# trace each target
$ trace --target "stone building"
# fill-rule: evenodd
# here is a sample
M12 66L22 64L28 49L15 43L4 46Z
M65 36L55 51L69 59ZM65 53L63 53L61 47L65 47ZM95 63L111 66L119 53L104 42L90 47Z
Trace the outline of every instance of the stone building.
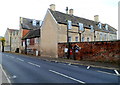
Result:
M50 9L48 9L44 19L43 21L44 21L41 28L40 48L41 46L40 50L41 56L55 57L56 59L58 56L58 43L65 43L69 41L70 42L82 42L99 41L103 41L116 40L117 38L117 34L116 32L117 30L108 24L101 23L99 20L99 16L98 15L94 16L94 21L92 20L87 19L80 17L74 15L74 10L72 9L69 10L69 13L67 9L66 12L67 13L63 13L55 10L55 6L53 3L51 6L50 4Z
M19 30L15 29L11 29L7 28L7 29L4 36L5 38L5 51L10 51L15 52L18 47L19 49L19 47L18 43L19 45L18 34Z
M37 56L40 55L40 29L33 29L35 30L31 30L22 38L23 42L26 42L26 45L23 46L25 47L27 52L25 53L35 55Z
M40 29L40 27L42 23L42 21L33 19L26 18L20 17L20 23L19 36L19 42L20 40L19 45L20 53L23 52L25 52L25 40L24 40L21 38L23 38L30 32L33 32L30 30L35 30ZM34 32L33 36L35 34ZM28 42L29 40L30 39L27 40ZM25 38L26 39L28 37Z

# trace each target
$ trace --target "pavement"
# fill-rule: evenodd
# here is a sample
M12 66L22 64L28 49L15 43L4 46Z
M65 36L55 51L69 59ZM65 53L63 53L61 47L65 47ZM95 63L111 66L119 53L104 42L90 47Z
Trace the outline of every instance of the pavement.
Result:
M46 58L48 57L44 58L42 56L39 60L37 57L26 55L6 53L2 53L2 64L4 68L4 69L7 73L11 82L14 83L80 83L84 84L89 83L102 83L101 85L103 85L103 83L109 83L108 85L118 85L118 84L120 81L120 75L117 69L104 69L88 66L74 64L72 63L77 63L81 61L68 60L66 59ZM64 59L64 63L63 61Z
M4 83L10 83L10 81L6 73L3 69L1 65L0 66L0 85Z
M2 52L0 52L0 85L4 83L4 84L7 83L11 83L5 71L2 66L2 59L1 55L2 57Z
M68 63L76 65L90 66L92 67L101 68L102 68L114 70L114 69L119 70L120 70L120 65L114 63L100 62L89 61L77 60L68 59L62 58L58 58L48 57L38 56L28 55L17 53L12 53L14 54L21 55L30 56L28 57L33 57L45 60L53 62L57 62Z

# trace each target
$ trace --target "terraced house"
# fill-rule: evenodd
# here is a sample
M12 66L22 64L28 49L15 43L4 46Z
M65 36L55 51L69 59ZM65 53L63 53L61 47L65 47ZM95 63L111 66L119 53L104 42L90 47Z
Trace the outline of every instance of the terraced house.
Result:
M113 27L108 24L101 23L99 20L99 16L97 15L94 16L94 20L91 20L80 17L74 15L74 10L72 9L68 10L68 8L66 9L66 13L63 13L55 10L55 6L56 5L52 4L50 5L50 9L48 9L44 19L43 21L44 21L41 28L40 48L40 54L43 56L53 57L57 58L58 56L58 43L66 43L68 39L69 42L82 42L99 41L104 41L115 40L117 39L117 35L116 31L118 31Z
M39 42L40 33L40 29L42 22L43 21L32 19L31 19L20 17L20 24L19 39L20 43L19 44L20 52L23 53L29 53L34 54L34 52L37 52L38 55L39 48L40 48L38 44Z

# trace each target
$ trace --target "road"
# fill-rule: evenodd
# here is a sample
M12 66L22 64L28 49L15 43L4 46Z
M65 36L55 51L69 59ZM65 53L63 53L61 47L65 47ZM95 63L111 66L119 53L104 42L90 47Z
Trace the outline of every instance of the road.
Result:
M8 76L8 77L12 83L79 83L83 84L90 83L113 83L110 85L114 85L115 83L119 83L120 81L120 76L119 76L115 73L110 73L97 70L93 70L93 68L89 67L81 66L77 66L65 63L52 62L43 60L36 58L30 57L25 55L21 55L6 53L0 53L2 56L2 65L5 71ZM117 85L119 84L115 84Z

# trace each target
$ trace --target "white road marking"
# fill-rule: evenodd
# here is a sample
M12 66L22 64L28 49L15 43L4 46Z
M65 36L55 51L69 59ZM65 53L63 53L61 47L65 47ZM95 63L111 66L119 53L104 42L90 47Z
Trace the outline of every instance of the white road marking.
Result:
M15 58L16 57L10 56L11 58Z
M11 82L7 75L3 69L1 64L0 63L0 67L6 78L9 84L10 82L11 84Z
M96 71L99 72L112 75L117 75L115 74L114 74L102 71Z
M70 79L78 82L81 83L85 84L85 82L79 80L66 75L58 72L57 71L49 70L49 71L62 76Z
M89 69L91 67L89 66L86 68Z
M71 63L67 64L70 65L71 65Z
M17 58L18 60L23 62L25 60L23 60L19 58Z
M28 63L35 66L39 67L41 66L33 63L29 62Z
M118 71L116 70L114 70L117 75L120 75Z

